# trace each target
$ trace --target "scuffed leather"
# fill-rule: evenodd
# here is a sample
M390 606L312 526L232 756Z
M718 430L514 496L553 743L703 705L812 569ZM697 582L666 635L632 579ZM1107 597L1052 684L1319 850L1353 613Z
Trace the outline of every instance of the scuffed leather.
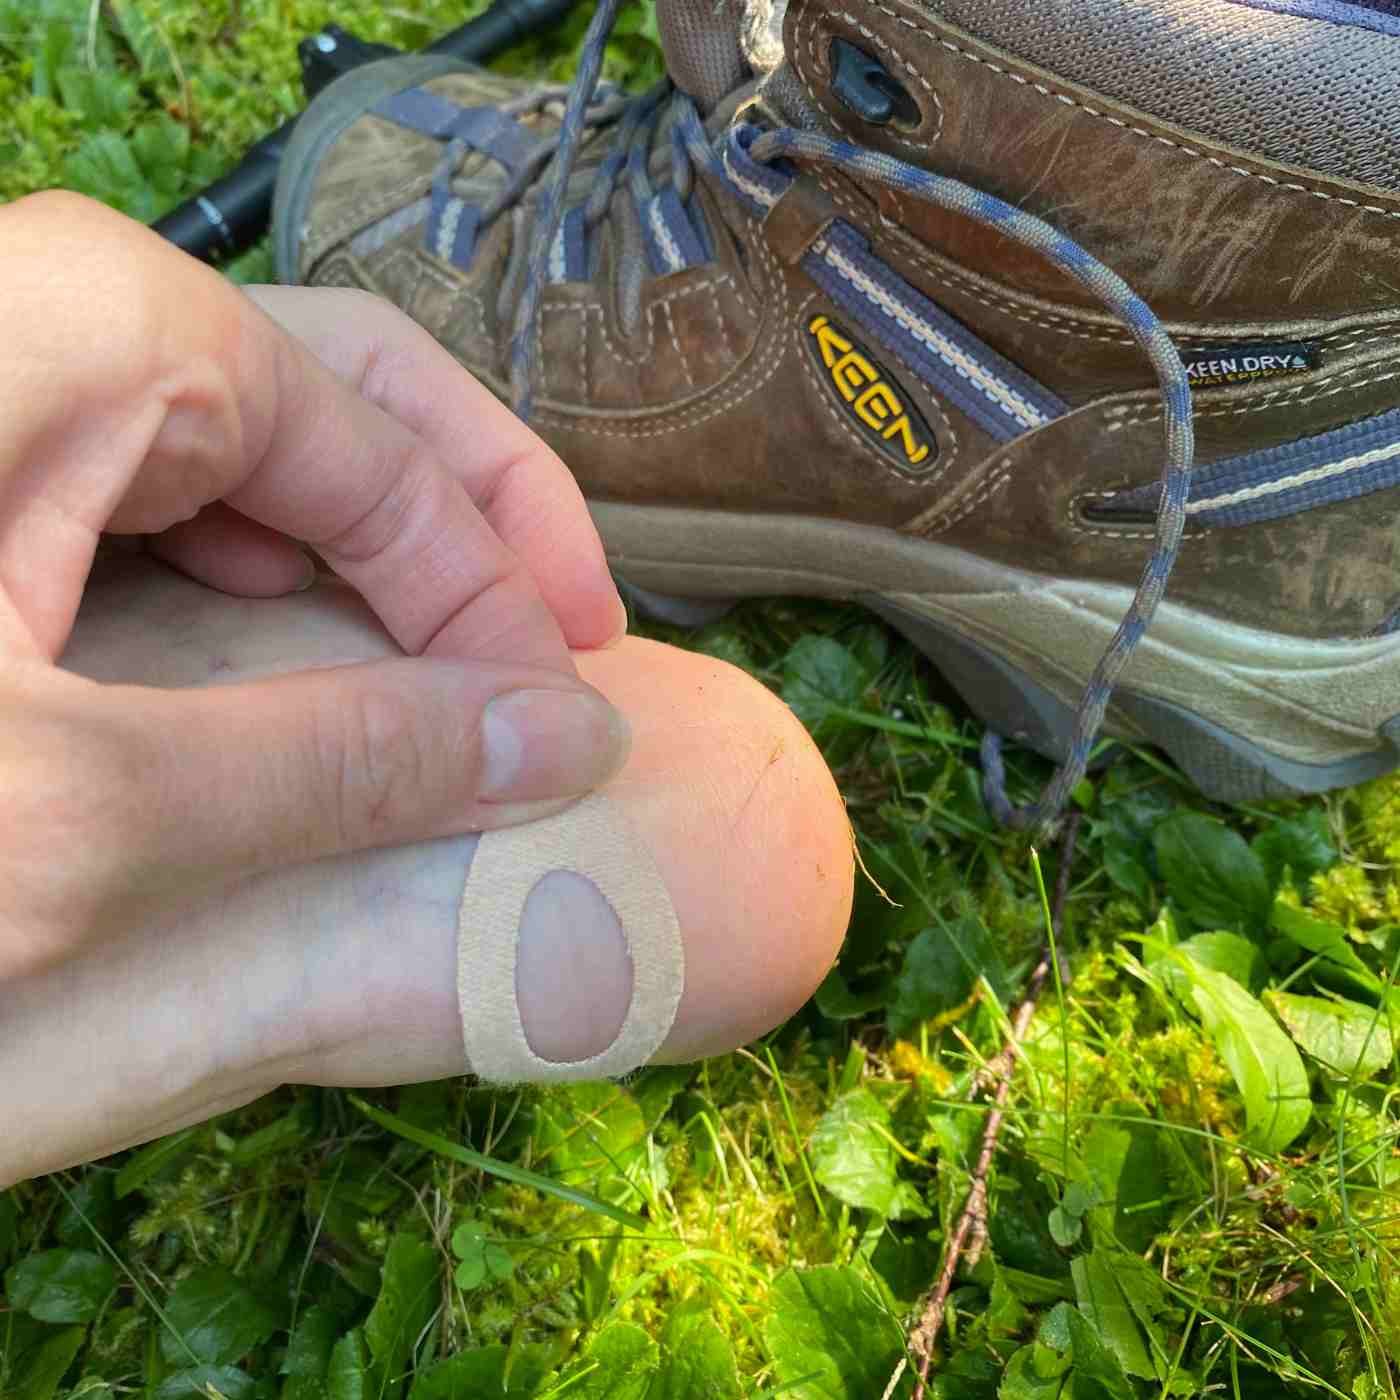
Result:
M619 190L590 282L546 288L538 330L536 427L561 454L589 496L598 500L827 517L887 527L1056 576L1135 585L1150 548L1151 529L1101 524L1083 513L1102 494L1156 479L1163 452L1154 374L1123 326L1039 256L956 217L813 166L790 207L764 228L722 188L698 187L718 244L712 264L643 282L636 302L624 306L615 269L630 212ZM1400 195L1336 182L1231 151L1056 78L942 23L915 0L788 0L786 82L844 137L974 184L1041 215L1079 241L1145 295L1182 348L1297 338L1317 346L1318 368L1283 380L1196 394L1199 462L1308 436L1400 405ZM1072 405L1072 414L1003 448L890 357L883 357L898 391L926 422L939 450L920 471L902 470L851 425L805 343L810 318L822 314L860 334L803 273L799 256L830 209L854 224L902 276ZM511 219L496 223L465 274L427 253L420 229L360 260L348 250L354 232L426 192L438 146L367 116L341 137L318 172L301 269L309 281L371 287L406 309L495 391L505 394L508 327L498 319L502 281L519 268ZM1223 618L1304 637L1353 636L1371 631L1400 606L1394 521L1400 490L1266 524L1188 533L1169 596ZM883 56L925 113L918 130L864 128L830 95L826 51L837 34ZM431 88L466 104L495 101L520 88L473 73L434 79Z

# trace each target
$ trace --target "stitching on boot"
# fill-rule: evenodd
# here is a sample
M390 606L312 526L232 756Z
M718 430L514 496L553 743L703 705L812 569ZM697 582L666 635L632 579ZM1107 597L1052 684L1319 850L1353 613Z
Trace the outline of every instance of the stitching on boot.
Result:
M1291 402L1291 406L1300 406L1338 395L1392 381L1400 377L1400 369L1370 378L1347 382L1351 376L1376 368L1373 363L1365 363L1309 383L1274 392L1259 400L1241 404L1231 404L1196 409L1194 415L1196 419L1214 417L1239 417ZM1116 432L1126 428L1159 422L1163 413L1159 410L1132 417L1120 416L1107 424L1107 432ZM1304 396L1304 390L1318 390ZM1105 412L1106 419L1113 416Z
M617 343L608 332L605 310L601 302L591 301L586 303L569 303L564 307L546 302L542 309L545 314L561 309L597 314L601 323L601 335L604 347L610 355L632 366L642 365L654 358L656 351L656 329L653 314L646 317L643 345L634 355L626 345ZM727 273L719 273L714 276L697 280L686 287L652 300L648 304L649 313L656 307L665 306L708 292L718 318L722 322L717 295L719 286L727 286L734 289L743 309L750 310L735 286L733 277Z
M1041 329L1072 338L1130 348L1137 344L1126 332L1113 333L1102 329L1086 314L1076 322L1076 313L1068 308L1059 313L1027 309L1014 300L1014 294L988 292L969 275L941 264L926 248L900 244L897 257L925 274L933 281L996 312ZM1389 321L1370 327L1348 327L1307 338L1338 352L1367 344L1377 344L1400 333L1400 321ZM870 216L837 184L829 172L816 172L818 181L835 203L857 223L866 223ZM1257 339L1268 332L1243 333L1227 329L1218 332L1173 330L1169 322L1168 330L1180 344L1218 339ZM892 201L903 218L907 206L902 197L892 191Z
M694 391L696 382L687 359L679 343L674 321L668 302L663 301L660 306L666 325L671 345L677 360L685 376L687 386ZM718 318L722 325L722 317Z
M408 256L414 257L421 279L431 281L441 290L451 295L453 300L448 319L454 319L459 313L459 302L462 310L470 309L474 317L474 323L466 327L469 334L475 334L485 339L487 335L484 307L479 297L461 282L460 278L451 275L419 250L407 249Z
M866 39L882 50L925 90L933 104L936 115L931 131L919 137L905 137L886 132L886 139L917 153L925 153L942 135L945 117L944 107L932 84L892 45L848 12L842 12L836 17L846 21ZM820 19L810 12L804 12L798 19L794 33L795 44L804 43L804 31L810 31L805 40L813 69L819 72L825 67L818 44L821 37ZM799 69L799 75L810 99L844 135L853 137L851 130L822 103L806 74Z
M979 64L1021 86L1030 88L1046 98L1076 109L1146 141L1168 147L1194 159L1202 160L1222 170L1247 178L1258 180L1282 192L1302 194L1390 219L1400 220L1400 210L1366 203L1297 182L1283 180L1215 156L1110 115L1049 86L1011 71L986 58L962 48L935 29L900 13L878 0L870 0L874 7L893 21L927 37L944 49L966 60ZM850 20L850 16L843 13L841 17Z
M1015 464L1010 456L1002 459L983 485L970 499L955 507L950 513L940 514L937 509L917 518L905 528L907 532L930 536L942 533L963 520L1005 486L1013 474Z
M536 415L540 424L590 436L640 440L668 436L678 431L692 428L730 411L760 391L773 377L788 352L785 330L790 310L790 291L764 247L756 222L745 215L744 220L754 253L777 294L771 319L760 319L760 328L754 349L752 373L738 374L739 366L707 392L718 396L703 406L669 413L658 427L640 428L622 428L594 426L586 420L541 411ZM772 344L760 354L766 334Z

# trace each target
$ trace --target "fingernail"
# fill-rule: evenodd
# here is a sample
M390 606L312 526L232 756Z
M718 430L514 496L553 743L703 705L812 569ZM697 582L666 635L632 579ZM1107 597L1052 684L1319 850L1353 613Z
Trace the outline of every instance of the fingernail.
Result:
M622 767L630 746L630 729L623 715L595 693L542 690L520 690L496 697L486 706L481 724L483 763L480 800L495 802L541 801L580 796L598 787Z
M301 577L293 591L297 593L305 592L314 586L317 580L317 567L314 561L309 555L302 554L303 565Z
M610 638L601 649L610 649L618 645L627 635L629 624L629 614L625 603L620 594L616 594L616 619L614 628Z

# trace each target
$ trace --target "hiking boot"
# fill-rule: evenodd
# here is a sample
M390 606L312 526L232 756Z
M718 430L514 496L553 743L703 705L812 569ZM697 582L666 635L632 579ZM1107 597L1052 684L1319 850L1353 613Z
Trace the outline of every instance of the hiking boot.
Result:
M659 0L672 83L636 102L599 89L568 134L582 136L556 237L547 238L565 91L508 81L440 59L396 58L344 76L310 107L285 158L277 196L275 249L284 280L368 288L395 301L499 394L533 395L531 420L582 483L618 574L650 594L706 601L792 593L861 600L920 645L990 728L1072 764L1055 801L1081 771L1101 715L1108 734L1161 745L1210 797L1233 801L1323 790L1378 775L1400 761L1400 533L1400 19L1342 0L886 0L789 0L777 48L707 0Z

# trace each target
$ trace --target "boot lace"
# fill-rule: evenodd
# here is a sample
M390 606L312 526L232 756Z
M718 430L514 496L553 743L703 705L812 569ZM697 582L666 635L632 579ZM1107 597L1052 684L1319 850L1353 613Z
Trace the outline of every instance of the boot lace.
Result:
M680 198L689 198L696 165L721 180L728 179L717 143L727 142L755 162L795 175L794 162L820 163L963 216L1033 249L1088 291L1121 320L1155 369L1164 405L1164 455L1152 548L1129 606L1095 668L1076 707L1067 755L1034 803L1016 808L1007 797L1001 737L987 731L981 745L985 800L995 819L1010 827L1047 835L1086 774L1114 689L1157 612L1177 560L1184 530L1194 448L1191 392L1184 365L1171 338L1145 301L1119 276L1051 224L971 186L838 139L792 128L764 129L739 121L720 138L710 138L692 101L666 82L620 109L595 101L604 50L622 0L600 0L587 34L559 131L541 157L554 159L553 178L541 193L522 291L516 305L510 353L513 405L527 422L531 412L535 322L570 179L585 132L603 120L619 120L613 148L600 167L586 203L585 223L590 228L604 217L617 181L625 170L639 203L652 193L648 164L656 122L668 114L672 124L671 177ZM525 187L520 176L501 201L517 199Z

